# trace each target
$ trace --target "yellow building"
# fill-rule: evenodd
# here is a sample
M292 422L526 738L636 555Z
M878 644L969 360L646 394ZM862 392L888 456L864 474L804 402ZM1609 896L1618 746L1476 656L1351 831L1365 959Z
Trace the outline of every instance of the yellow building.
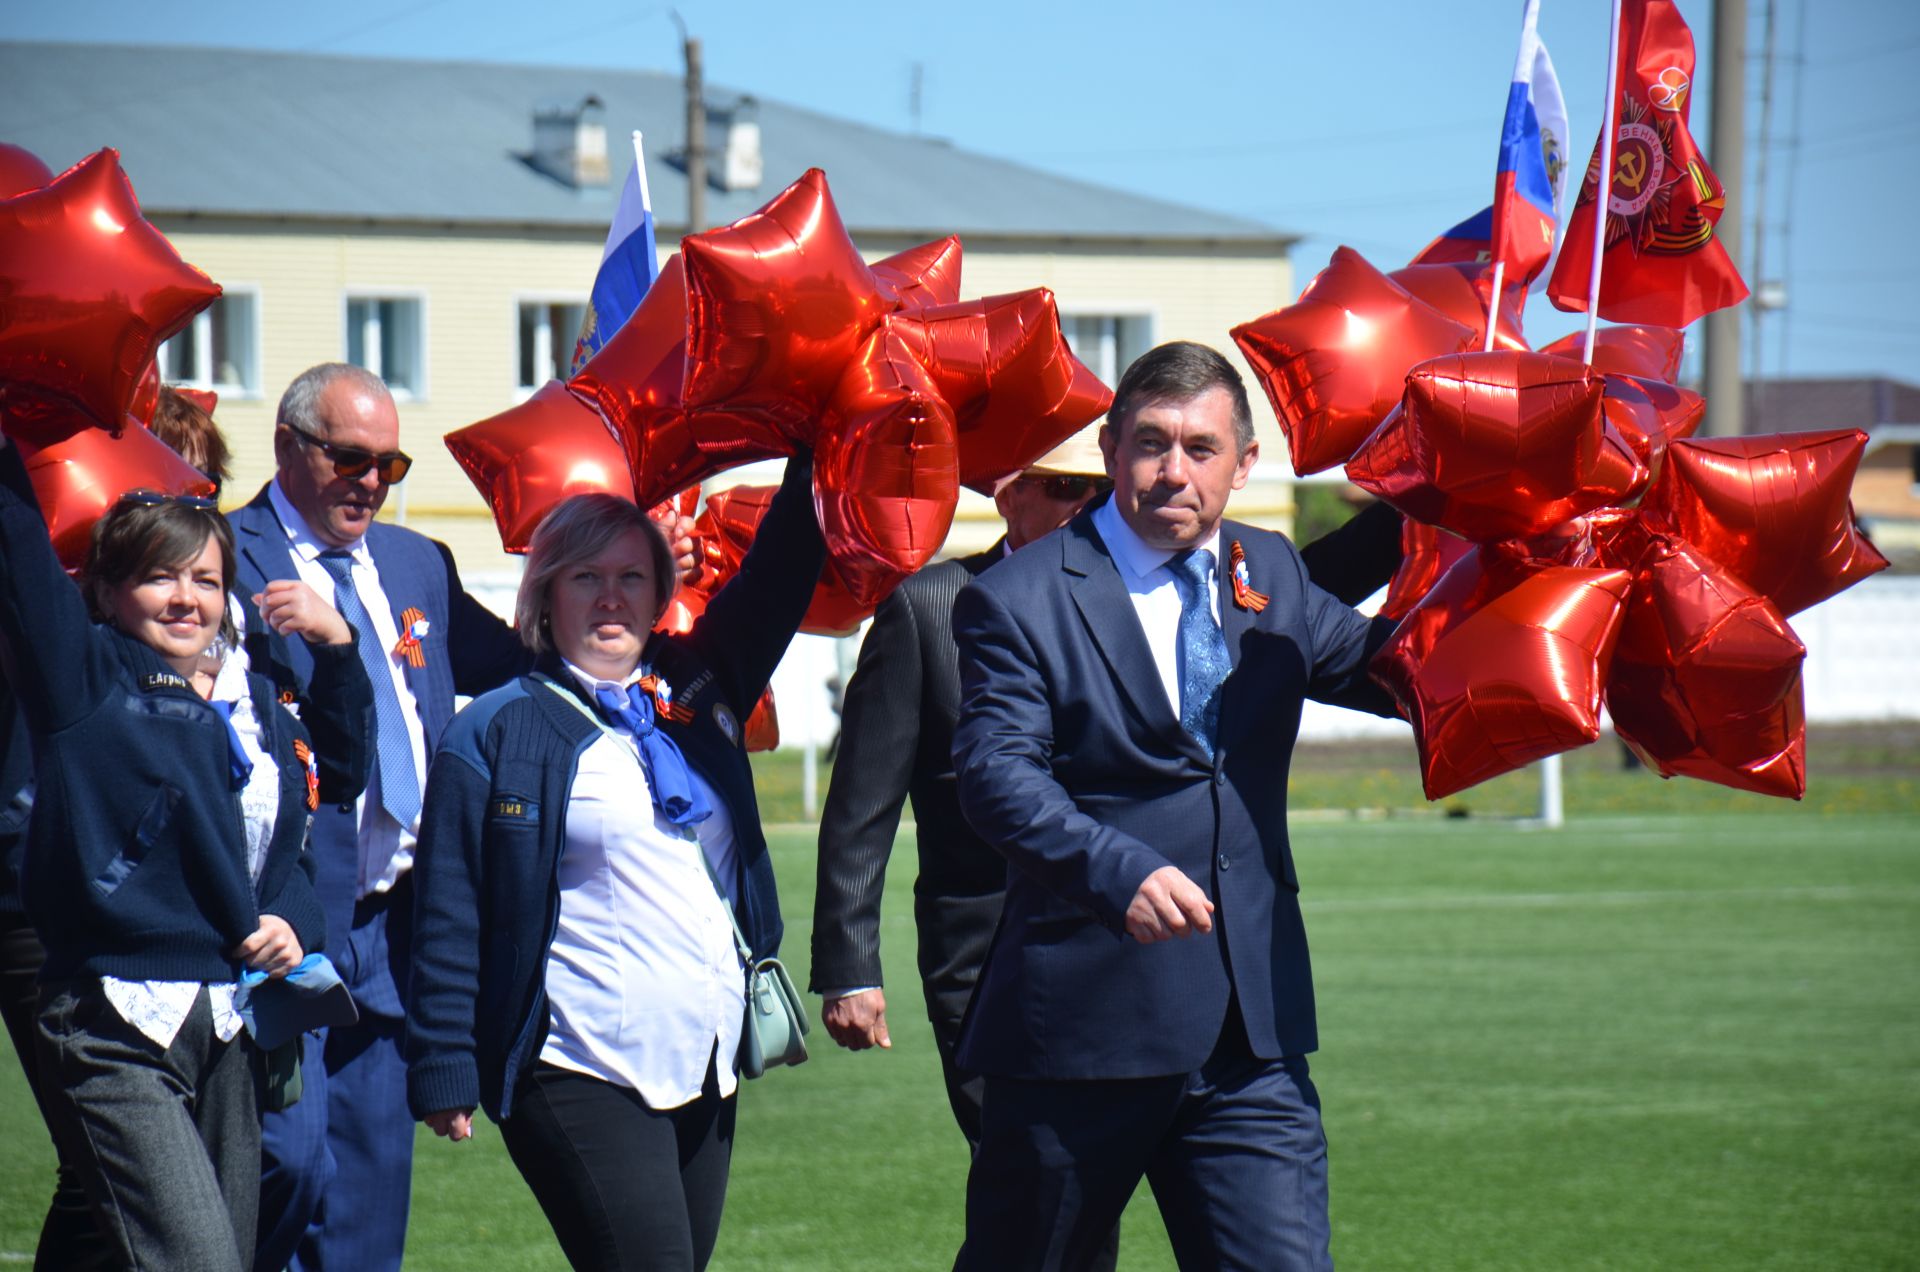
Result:
M270 476L273 409L286 382L317 361L352 360L382 373L400 404L403 444L418 462L388 504L389 514L452 544L465 573L477 579L510 570L484 505L438 439L502 409L565 369L621 183L632 163L627 134L643 129L663 259L686 229L687 181L679 153L684 115L681 80L652 72L401 61L255 52L13 43L0 48L0 135L61 169L101 146L115 146L150 219L227 293L164 351L167 378L220 391L218 418L237 454L228 501L243 502ZM709 90L707 219L719 224L747 214L811 166L825 169L841 214L869 259L954 232L964 241L963 295L979 296L1043 286L1054 289L1075 350L1110 384L1136 353L1167 339L1194 339L1233 352L1228 329L1293 300L1287 236L1261 224L1073 181L918 138ZM1291 507L1282 442L1257 387L1252 391L1267 462L1234 513L1283 523ZM968 496L950 546L971 549L998 531L987 501Z

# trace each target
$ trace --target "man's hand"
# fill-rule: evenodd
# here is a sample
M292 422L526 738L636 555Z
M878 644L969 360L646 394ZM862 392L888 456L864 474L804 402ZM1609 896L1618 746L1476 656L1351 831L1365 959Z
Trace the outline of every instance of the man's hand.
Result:
M264 589L252 598L264 621L281 636L299 635L313 644L344 645L354 640L352 629L336 609L329 605L306 583L293 579L279 579L267 583Z
M1196 931L1203 934L1211 933L1213 926L1211 915L1214 907L1203 891L1175 866L1169 865L1156 870L1143 881L1125 913L1125 930L1140 944L1149 944L1177 937L1188 937Z
M472 1109L447 1109L428 1114L422 1119L437 1135L458 1142L472 1137Z
M876 1046L890 1050L891 1042L885 1019L885 998L882 990L874 989L840 997L827 999L823 1007L822 1018L828 1032L837 1043L846 1049L857 1051Z
M305 956L301 945L291 926L281 916L266 914L260 916L259 928L236 948L232 953L251 969L266 972L273 978L282 978L299 965Z

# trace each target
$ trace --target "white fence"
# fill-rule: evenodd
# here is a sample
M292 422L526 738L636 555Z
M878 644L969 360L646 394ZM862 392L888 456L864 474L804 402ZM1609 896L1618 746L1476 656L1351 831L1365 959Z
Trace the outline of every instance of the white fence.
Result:
M1914 653L1920 629L1920 577L1879 575L1789 621L1809 650L1805 666L1807 719L1822 722L1920 718L1920 658ZM824 744L838 729L828 687L829 679L850 670L860 637L840 639L798 636L774 678L783 745ZM1320 739L1392 734L1406 730L1406 725L1308 702L1301 736ZM517 579L502 574L469 580L473 594L497 612L510 615Z

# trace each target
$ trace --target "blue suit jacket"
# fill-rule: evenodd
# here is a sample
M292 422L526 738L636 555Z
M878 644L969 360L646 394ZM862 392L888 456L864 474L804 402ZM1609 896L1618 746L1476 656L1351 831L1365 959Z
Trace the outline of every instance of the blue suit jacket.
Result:
M1258 615L1233 603L1224 577L1222 625L1234 667L1222 690L1218 753L1214 761L1181 725L1164 689L1123 579L1086 511L1067 526L992 568L958 595L953 616L964 681L953 750L962 806L975 829L1011 862L1006 907L964 1027L959 1064L993 1076L1052 1079L1145 1077L1194 1071L1214 1049L1231 995L1237 995L1252 1050L1265 1059L1316 1048L1311 979L1286 824L1287 771L1305 697L1393 715L1391 701L1366 677L1366 664L1392 626L1372 623L1311 584L1298 553L1283 536L1227 520L1220 523L1220 551L1242 543L1253 587L1272 599ZM1124 912L1143 879L1168 863L1179 867L1213 899L1215 932L1143 947L1124 934Z
M401 611L416 607L426 616L430 628L423 642L424 666L404 668L408 683L417 700L429 760L453 714L455 694L476 695L504 683L531 665L531 656L508 625L462 590L451 553L443 544L403 527L375 523L366 534L368 545L398 628ZM354 803L323 806L315 816L312 844L316 869L315 889L342 954L352 925L359 866L358 829ZM240 589L250 595L270 580L299 578L285 534L265 489L229 519L235 531ZM399 1012L398 988L382 975L371 985L344 964L341 969L365 1006L393 1015ZM291 672L304 690L312 671L311 656L302 641L286 642Z

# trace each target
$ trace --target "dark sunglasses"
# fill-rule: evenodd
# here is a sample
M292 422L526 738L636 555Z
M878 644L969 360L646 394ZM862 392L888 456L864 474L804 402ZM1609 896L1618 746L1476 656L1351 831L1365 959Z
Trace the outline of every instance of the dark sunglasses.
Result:
M316 448L331 461L335 475L346 480L357 480L371 469L376 470L379 481L387 485L398 483L406 476L412 462L409 456L400 451L378 454L359 448L340 446L324 441L290 425L285 425L291 433L305 443Z
M218 511L217 499L187 494L174 495L148 489L137 489L121 494L116 501L116 506L154 507L176 506L205 511Z
M1035 475L1022 479L1038 486L1049 499L1065 502L1081 500L1091 494L1104 494L1112 488L1112 483L1109 479L1062 475L1041 476Z

